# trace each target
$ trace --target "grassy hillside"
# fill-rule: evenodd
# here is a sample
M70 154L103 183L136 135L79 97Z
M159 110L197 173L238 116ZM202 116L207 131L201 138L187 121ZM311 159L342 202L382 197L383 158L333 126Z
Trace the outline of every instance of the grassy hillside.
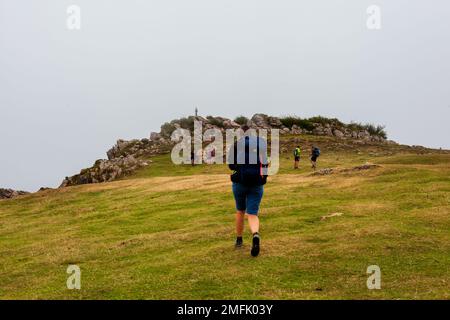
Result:
M80 186L42 192L0 202L0 298L7 299L229 299L367 299L378 298L389 299L450 298L450 153L417 151L397 146L355 146L340 144L331 139L302 137L303 149L316 142L322 149L318 167L348 168L368 161L382 165L376 169L312 177L307 163L303 158L301 171L292 170L290 147L295 141L287 143L280 174L269 179L262 205L261 217L262 249L259 258L250 258L250 239L247 231L243 249L234 250L234 208L227 168L223 166L174 166L167 155L154 157L152 165L132 177L112 183ZM67 290L66 284L68 264L78 264L82 272L82 290ZM382 290L368 290L366 286L366 267L375 264L381 267ZM325 219L320 218L336 212L343 215Z

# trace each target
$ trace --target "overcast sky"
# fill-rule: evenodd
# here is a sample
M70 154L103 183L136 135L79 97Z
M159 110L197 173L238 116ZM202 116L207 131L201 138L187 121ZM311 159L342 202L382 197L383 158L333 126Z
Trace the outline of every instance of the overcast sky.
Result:
M450 2L446 0L327 0L139 0L0 0L0 186L33 191L42 186L57 187L64 177L78 173L81 168L91 166L96 159L106 157L105 152L120 138L144 138L166 121L193 113L196 105L202 115L247 116L260 112L275 115L295 114L304 117L318 115L337 117L344 121L360 121L386 125L389 137L401 143L450 148L450 44ZM76 3L81 9L81 30L68 30L66 7ZM369 30L366 25L368 15L365 10L374 3L381 8L381 30Z

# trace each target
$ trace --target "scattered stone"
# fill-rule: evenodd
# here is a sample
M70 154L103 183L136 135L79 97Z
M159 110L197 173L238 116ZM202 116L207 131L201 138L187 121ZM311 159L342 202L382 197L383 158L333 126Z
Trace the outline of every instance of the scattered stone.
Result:
M367 170L377 168L382 166L374 164L368 163L365 164L360 166L356 166L352 168L348 169L344 169L340 170L340 172L344 172L355 171Z
M315 176L319 176L328 175L334 173L334 169L332 168L324 168L326 169L322 169L318 171L313 172L311 175Z
M368 163L366 163L366 164L349 168L340 169L326 168L316 171L311 174L311 176L321 176L328 175L336 173L344 173L358 171L367 170L377 168L382 166L374 164Z
M150 137L150 141L156 141L160 140L161 136L160 134L155 132L151 132Z
M334 217L341 216L343 215L343 213L337 212L333 213L330 213L332 214L326 215L321 217L321 221Z

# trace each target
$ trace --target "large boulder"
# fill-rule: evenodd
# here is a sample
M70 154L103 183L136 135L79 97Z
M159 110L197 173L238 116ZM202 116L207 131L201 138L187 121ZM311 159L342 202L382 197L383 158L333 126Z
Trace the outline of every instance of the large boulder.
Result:
M235 129L240 128L240 125L234 121L233 121L229 119L228 119L224 121L223 122L223 127L226 129Z
M256 114L251 118L251 122L256 126L261 128L265 128L268 127L267 120L267 118L268 116L264 114Z
M150 134L150 141L157 141L161 139L161 135L160 133L152 132Z
M333 135L337 137L338 138L344 138L344 136L345 136L343 132L337 129L333 130Z
M324 129L322 126L318 125L319 126L315 126L315 127L312 131L313 134L316 135L323 135L325 134Z
M324 134L328 136L333 136L333 132L332 128L328 125L329 126L325 126L325 128L323 130Z
M291 129L291 133L297 135L301 134L302 132L302 130L298 125L294 124Z
M270 116L267 118L267 122L270 127L278 128L282 126L282 123L280 119L276 117Z
M128 147L135 143L138 140L127 141L122 139L118 139L116 143L111 149L107 151L107 156L109 160L111 160L118 157L124 153Z
M282 123L280 119L276 117L270 116L263 114L256 114L251 118L250 122L253 126L259 128L263 129L280 128L282 127Z
M280 130L280 134L284 135L289 134L291 133L290 129L285 127L286 128L284 128Z
M22 195L28 194L30 192L22 191L16 191L18 190L0 188L0 199L9 199Z
M360 131L358 134L358 138L362 140L370 140L370 133L368 131L364 130L365 131Z

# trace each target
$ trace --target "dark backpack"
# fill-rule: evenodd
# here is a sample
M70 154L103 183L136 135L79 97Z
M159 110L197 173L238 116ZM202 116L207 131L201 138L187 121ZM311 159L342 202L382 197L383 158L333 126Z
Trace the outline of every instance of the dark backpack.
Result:
M268 165L261 163L260 151L262 155L267 150L260 150L260 138L256 137L256 144L254 140L250 141L250 137L246 136L245 138L245 152L243 152L237 148L238 143L234 143L234 163L229 165L229 168L236 171L231 175L231 181L250 186L264 185L268 179L264 169Z
M320 149L316 147L313 149L313 155L317 157L321 156L320 155Z

